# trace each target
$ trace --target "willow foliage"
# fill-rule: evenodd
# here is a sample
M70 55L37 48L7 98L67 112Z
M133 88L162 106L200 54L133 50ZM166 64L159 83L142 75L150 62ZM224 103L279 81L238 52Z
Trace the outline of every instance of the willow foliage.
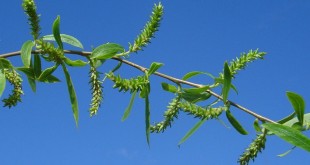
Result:
M147 143L150 144L150 133L161 133L165 131L174 124L180 114L184 112L187 116L195 118L198 122L194 127L187 132L178 145L184 143L201 126L210 119L220 119L224 111L228 120L235 129L242 135L248 135L242 125L232 113L232 106L240 109L257 118L254 123L254 127L257 132L256 138L252 142L245 150L238 160L241 165L245 165L258 156L258 153L263 151L268 136L276 135L287 142L308 152L310 151L310 139L301 133L310 129L310 115L305 113L305 101L301 96L293 92L287 92L288 99L292 105L294 110L292 114L277 122L272 121L244 108L229 100L229 93L236 88L232 82L239 71L245 69L250 63L263 58L267 54L258 50L251 50L230 61L224 63L223 71L217 78L204 71L196 71L187 73L182 79L178 79L156 72L164 65L161 63L153 62L148 69L125 60L131 59L130 54L138 52L151 43L151 40L159 29L164 12L164 8L161 3L155 4L150 15L150 17L141 31L127 49L121 45L116 43L104 43L94 48L91 53L86 53L79 50L68 51L63 49L65 43L80 49L84 48L81 42L76 38L70 35L61 33L61 23L60 16L57 16L52 27L53 34L41 35L40 16L37 12L37 7L34 0L23 0L22 7L27 17L33 39L25 42L21 48L21 60L24 66L18 67L14 66L7 58L10 56L0 55L0 93L4 106L10 108L15 106L22 101L21 97L24 93L22 89L23 80L18 72L22 72L26 76L31 87L34 92L36 91L36 83L57 83L61 81L53 74L61 66L65 77L70 101L74 118L78 126L79 112L78 101L73 82L67 67L84 67L89 66L89 81L91 97L89 110L90 116L97 115L104 103L103 96L104 79L112 80L113 87L120 92L129 92L132 96L129 105L126 109L122 119L123 121L128 118L134 103L134 100L137 93L145 103L145 130ZM166 109L163 114L163 120L152 124L150 100L151 90L151 81L150 77L155 75L160 76L172 82L171 84L165 82L161 84L164 92L168 92L175 96L168 104ZM143 74L127 78L116 72L122 67L121 63L125 63L142 71ZM199 75L205 75L214 80L214 84L203 84L199 85L189 82L188 79ZM104 65L107 60L115 60L120 61L119 65L109 71L104 71L98 70L99 66ZM10 83L12 87L11 93L7 97L3 96L4 91L8 86L6 82ZM72 60L67 55L68 52L83 56L78 60ZM52 65L46 68L42 68L42 61ZM212 91L222 91L220 96Z

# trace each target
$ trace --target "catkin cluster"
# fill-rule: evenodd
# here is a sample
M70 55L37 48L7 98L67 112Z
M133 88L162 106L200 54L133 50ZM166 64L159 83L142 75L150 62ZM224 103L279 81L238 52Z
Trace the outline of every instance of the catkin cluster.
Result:
M185 112L190 113L188 114L193 115L197 118L205 119L206 118L210 119L214 118L218 118L217 117L222 114L221 113L227 109L227 107L209 108L204 108L195 104L187 102L182 102L180 105L181 109Z
M246 68L247 64L252 62L258 59L263 59L263 57L267 54L264 52L260 52L257 50L251 50L247 53L242 53L238 59L238 57L230 62L229 67L230 71L232 76L236 75L238 71L239 71ZM220 73L220 78L223 78L223 73Z
M16 71L12 69L13 70L4 69L3 72L6 78L10 83L13 87L12 93L8 96L8 98L2 100L4 103L4 107L6 107L6 106L10 108L13 106L16 106L18 102L21 102L21 95L23 95L22 86L22 80L20 76Z
M90 116L96 115L101 104L103 97L102 86L102 82L100 80L99 72L97 71L95 67L91 65L89 74L90 76L90 82L89 82L91 85L92 95L90 111Z
M42 56L45 60L49 61L53 61L57 63L61 63L63 58L64 58L64 55L62 50L58 48L55 48L53 44L49 42L46 42L42 40L36 40L37 48L40 52L40 54L44 55L48 55L46 56Z
M180 109L180 96L178 96L172 100L167 107L167 109L164 114L164 120L158 123L153 126L150 127L150 131L153 133L154 132L158 133L160 132L164 132L167 127L170 126L170 128L173 121L175 117L176 119Z
M158 31L159 25L160 27L160 22L162 18L163 12L163 6L160 4L154 6L152 14L150 17L150 21L147 22L141 33L136 39L134 42L134 44L129 46L129 51L132 52L136 52L139 50L140 50L149 43L150 43L151 38L153 38L156 31Z
M24 0L22 4L22 6L24 10L28 17L28 22L31 27L31 33L35 41L39 37L41 28L40 29L39 23L40 21L39 16L36 11L36 6L34 2L34 0Z
M238 161L240 164L241 165L248 165L250 160L252 159L253 161L257 156L258 152L261 152L265 147L266 138L266 134L264 132L263 134L257 135L256 139L254 140L246 150L240 157Z
M114 84L113 88L117 88L120 90L118 91L123 91L125 92L129 90L130 90L131 93L135 91L141 91L149 82L149 81L146 76L137 76L136 78L126 79L120 77L120 75L116 76L115 76L113 72L109 72L111 73L106 74L107 78L108 78L115 83Z

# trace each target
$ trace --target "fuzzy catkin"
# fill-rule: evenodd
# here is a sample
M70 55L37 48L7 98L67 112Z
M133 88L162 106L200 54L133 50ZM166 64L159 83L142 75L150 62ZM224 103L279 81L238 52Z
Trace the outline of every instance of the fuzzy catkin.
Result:
M13 88L12 92L8 97L8 98L2 100L4 103L4 107L6 107L6 106L10 108L13 106L16 106L18 102L21 102L21 96L24 94L22 90L22 80L19 74L14 70L9 71L8 69L5 69L3 70L6 78L13 86Z

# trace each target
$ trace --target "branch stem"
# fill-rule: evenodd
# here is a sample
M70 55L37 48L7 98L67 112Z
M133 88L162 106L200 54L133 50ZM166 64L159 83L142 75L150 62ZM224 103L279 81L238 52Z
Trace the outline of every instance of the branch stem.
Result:
M228 100L227 101L228 103L233 106L255 117L261 121L273 123L277 123L276 122L270 119L260 115L251 110L248 109L232 101ZM181 79L175 78L171 76L158 72L153 73L158 76L171 81L175 83L184 84L194 87L200 88L198 87L203 87L203 85L194 83L193 82L185 81ZM111 58L114 60L120 61L141 71L143 72L148 69L144 67L129 61L117 57L115 58ZM91 52L82 51L68 50L64 50L64 53L67 54L74 54L83 56L87 56L91 55ZM21 53L21 51L14 51L16 52L12 52L3 54L0 55L0 58L6 58L20 55ZM215 97L221 100L223 100L222 96L210 90L206 90L206 91ZM39 53L38 49L31 52L34 53Z

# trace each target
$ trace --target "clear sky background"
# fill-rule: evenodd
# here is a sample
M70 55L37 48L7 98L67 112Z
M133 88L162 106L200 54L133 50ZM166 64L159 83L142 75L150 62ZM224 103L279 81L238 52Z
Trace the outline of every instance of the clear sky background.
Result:
M70 164L81 165L87 164L98 165L159 165L177 164L182 165L194 164L201 165L220 165L237 164L237 159L256 135L252 125L254 118L235 108L231 110L249 132L249 136L242 136L232 128L228 129L216 120L207 121L191 138L178 148L177 143L198 120L184 114L180 114L174 125L163 134L151 134L151 148L145 143L144 106L143 100L136 100L131 116L124 122L120 121L131 96L112 89L112 84L109 80L104 83L104 102L97 116L90 118L88 111L90 100L90 94L87 75L89 68L70 68L79 101L80 111L79 129L75 127L64 78L60 69L57 74L64 82L55 84L39 84L36 93L32 92L25 78L23 102L13 109L0 108L0 165L66 165ZM273 120L277 120L291 113L292 108L285 95L285 91L293 91L301 94L309 105L310 99L309 87L310 9L310 1L304 0L296 1L286 0L278 1L262 0L258 1L232 0L203 1L170 0L161 2L164 6L164 17L159 31L149 46L137 54L132 54L130 60L147 67L154 61L166 64L158 71L180 78L188 72L196 70L209 72L215 75L222 71L224 62L230 60L251 49L258 49L267 52L265 59L252 63L245 71L241 71L233 82L239 90L239 95L232 93L230 99ZM41 12L42 35L51 34L51 25L57 15L61 15L61 32L75 36L82 42L86 51L107 42L116 42L128 48L128 42L132 42L147 21L154 3L159 1L116 1L55 0L51 1L37 1L39 14ZM0 8L0 53L17 51L25 41L31 39L25 15L21 7L21 0L16 1L2 1ZM265 151L252 164L264 165L281 164L303 164L310 161L309 153L298 148L282 159L276 156L293 147L275 136L268 138ZM164 79L153 77L151 99L152 122L160 121L168 103L174 95L161 91L160 82L167 82ZM125 66L118 72L127 77L142 74L132 68ZM204 84L212 81L207 77L193 78L194 82ZM100 68L102 72L108 71L116 62L112 61ZM16 66L21 66L20 57L11 58ZM229 125L224 115L220 118ZM8 87L3 95L5 96L10 92Z

